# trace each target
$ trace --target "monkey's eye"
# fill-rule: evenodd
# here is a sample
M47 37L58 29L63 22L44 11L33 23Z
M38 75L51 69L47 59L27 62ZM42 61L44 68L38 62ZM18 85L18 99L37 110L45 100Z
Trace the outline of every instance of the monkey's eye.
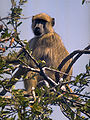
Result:
M36 19L35 22L37 24L41 23L42 24L46 24L47 21L46 21L42 19Z

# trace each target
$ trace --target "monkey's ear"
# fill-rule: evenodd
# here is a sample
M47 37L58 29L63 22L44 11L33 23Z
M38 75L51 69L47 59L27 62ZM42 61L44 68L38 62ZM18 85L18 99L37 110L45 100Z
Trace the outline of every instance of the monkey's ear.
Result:
M55 18L52 18L52 26L56 25L55 24Z
M32 23L34 20L34 16L32 16Z

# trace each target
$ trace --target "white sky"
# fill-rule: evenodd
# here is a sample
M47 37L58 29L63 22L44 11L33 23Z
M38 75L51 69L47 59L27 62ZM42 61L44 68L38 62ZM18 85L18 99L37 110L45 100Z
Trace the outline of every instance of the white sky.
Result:
M81 4L82 0L28 0L28 2L24 7L24 13L23 11L24 17L31 16L35 15L36 14L44 12L51 16L52 17L54 17L56 21L55 27L54 28L56 32L60 35L65 46L70 53L75 50L79 49L81 50L85 48L89 43L90 45L90 2L88 2L83 5ZM85 66L88 62L89 63L90 56L88 55L83 55L75 64L73 67L73 75L76 75L82 72L85 72ZM31 19L27 19L29 20L24 20L20 30L21 32L21 38L24 39L30 40L33 36L33 34L31 28ZM3 17L7 16L9 12L10 6L10 0L0 0L0 16ZM53 107L54 111L53 115L52 113L52 118L55 120L66 120L66 119L62 113L60 113L60 111L59 107ZM88 1L90 0L86 0Z

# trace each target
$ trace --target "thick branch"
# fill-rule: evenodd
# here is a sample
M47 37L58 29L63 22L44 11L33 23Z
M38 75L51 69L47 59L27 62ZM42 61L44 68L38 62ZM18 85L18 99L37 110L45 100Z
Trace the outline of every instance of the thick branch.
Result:
M72 61L69 65L66 71L64 72L67 74L68 74L70 70L73 65L82 54L90 54L90 50L88 49L90 49L90 45L89 45L83 50L77 50L68 55L60 64L57 69L58 69L60 72L62 68L66 63L66 62L76 55L77 54L78 54ZM57 76L56 80L58 81L60 78L59 72L58 74L56 71L56 78ZM68 76L64 74L63 77L64 78L66 78Z
M90 54L90 51L86 51L89 49L90 49L90 45L89 45L83 50L78 50L74 51L70 54L62 61L58 67L59 72L60 71L67 61L71 59L72 57L76 55L77 53L78 55L77 59L83 54ZM80 54L78 54L78 53L79 53Z
M90 45L88 45L84 50L80 51L79 50L79 54L77 50L78 55L72 60L72 61L69 65L66 71L65 72L65 73L69 73L70 70L73 65L78 59L81 55L87 53L85 54L90 54L90 51L87 52L86 50L90 49ZM64 80L67 76L65 75L63 76ZM86 51L86 52L85 53L85 51Z

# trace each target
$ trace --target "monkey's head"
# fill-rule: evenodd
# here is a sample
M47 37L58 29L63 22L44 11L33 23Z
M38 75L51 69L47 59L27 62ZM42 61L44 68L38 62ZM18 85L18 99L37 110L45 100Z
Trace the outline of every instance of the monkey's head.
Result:
M55 23L55 22L54 18L52 18L46 14L45 13L41 13L41 14L36 15L32 17L32 29L34 33L35 36L43 36L41 35L46 34L50 32L53 32L53 27Z

